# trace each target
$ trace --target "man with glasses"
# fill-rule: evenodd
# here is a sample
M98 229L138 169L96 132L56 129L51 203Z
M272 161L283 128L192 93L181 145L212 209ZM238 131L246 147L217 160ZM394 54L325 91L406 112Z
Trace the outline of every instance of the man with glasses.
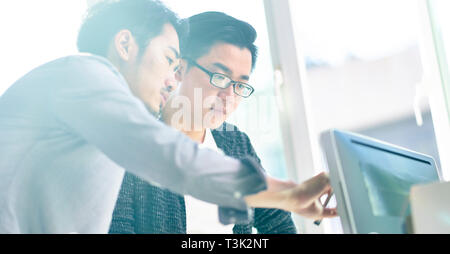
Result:
M247 135L225 121L237 108L242 100L251 96L255 89L248 84L257 56L257 49L254 43L257 33L251 25L222 13L214 12L206 12L189 18L190 35L182 44L181 52L183 60L176 76L181 85L168 102L162 113L164 121L180 130L193 140L208 148L218 151L222 150L226 155L239 159L249 156L260 162ZM148 184L131 174L126 174L114 213L110 233L252 233L253 226L260 233L276 234L281 233L297 233L290 213L277 209L256 208L249 212L254 215L249 223L224 226L220 224L217 214L217 206L200 201L189 196L181 196Z

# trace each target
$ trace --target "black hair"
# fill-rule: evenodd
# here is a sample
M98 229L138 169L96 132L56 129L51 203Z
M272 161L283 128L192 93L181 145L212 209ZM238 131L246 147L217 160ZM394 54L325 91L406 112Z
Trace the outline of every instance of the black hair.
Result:
M251 52L252 58L252 70L256 63L258 52L258 48L254 45L257 35L256 30L248 23L237 19L221 12L205 12L193 16L183 21L189 25L189 36L182 42L181 49L181 53L182 57L196 60L210 51L212 47L218 43L223 42L231 44L241 48L247 48Z
M106 57L107 56L109 47L115 35L121 30L126 29L130 30L136 40L140 49L146 48L151 39L161 34L164 25L169 23L174 27L181 41L187 33L187 26L186 22L181 22L176 14L158 0L103 0L88 9L78 34L77 45L79 51L90 53Z

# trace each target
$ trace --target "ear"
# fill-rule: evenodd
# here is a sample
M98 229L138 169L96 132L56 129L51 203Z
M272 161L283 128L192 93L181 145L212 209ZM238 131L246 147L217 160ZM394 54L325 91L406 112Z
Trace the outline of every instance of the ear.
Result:
M180 66L175 74L175 78L178 82L182 82L183 78L184 78L185 72L187 69L187 61L183 59L181 59L180 62Z
M130 30L120 30L116 35L114 39L114 47L116 51L118 56L124 61L128 61L137 54L138 47Z

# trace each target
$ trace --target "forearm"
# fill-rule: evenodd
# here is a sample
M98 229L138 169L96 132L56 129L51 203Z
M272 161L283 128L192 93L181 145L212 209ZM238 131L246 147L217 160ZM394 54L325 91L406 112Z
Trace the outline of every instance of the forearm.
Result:
M263 191L253 195L246 196L245 200L248 206L258 208L274 208L281 209L285 208L286 201L288 203L289 194L289 190L297 185L293 182L279 180L266 175L267 188L268 187L266 191Z

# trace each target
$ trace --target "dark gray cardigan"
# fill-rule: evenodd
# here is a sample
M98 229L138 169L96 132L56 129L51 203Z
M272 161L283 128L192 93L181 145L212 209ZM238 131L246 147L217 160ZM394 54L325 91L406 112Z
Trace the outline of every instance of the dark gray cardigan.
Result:
M184 197L166 190L153 186L131 174L126 172L122 185L118 199L114 211L109 233L118 234L186 234L186 215ZM291 217L291 214L285 211L276 209L269 209L255 208L253 220L250 223L241 225L235 225L232 231L236 234L250 234L252 230L254 226L260 234L292 234L296 233L296 229ZM260 164L260 160L256 154L247 135L234 126L229 124L225 124L220 128L211 132L218 147L223 150L226 155L239 159L249 156L254 157Z

